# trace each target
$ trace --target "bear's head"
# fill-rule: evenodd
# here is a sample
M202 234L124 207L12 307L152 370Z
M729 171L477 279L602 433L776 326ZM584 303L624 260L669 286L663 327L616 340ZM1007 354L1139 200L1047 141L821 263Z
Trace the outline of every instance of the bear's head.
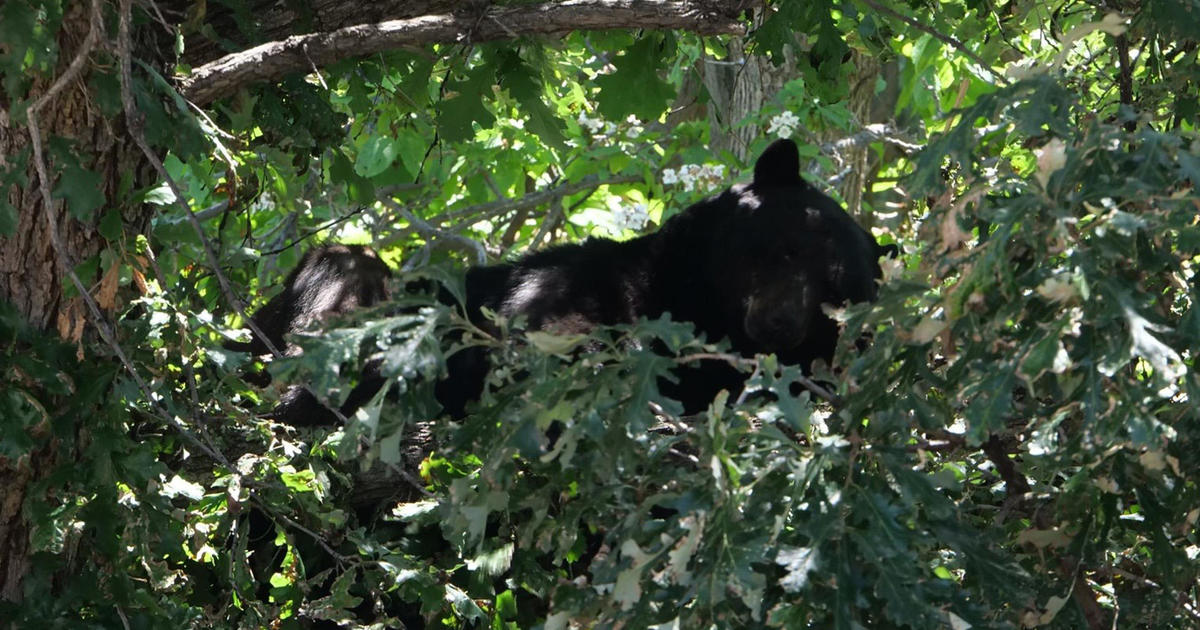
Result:
M817 358L830 358L836 345L837 325L822 312L821 304L837 305L874 300L877 280L881 275L877 258L884 252L871 235L856 224L835 201L801 178L799 152L793 141L784 139L771 144L757 160L752 183L733 187L718 199L729 221L727 228L714 236L714 243L723 253L721 263L715 268L727 310L726 319L735 330L729 334L736 348L745 352L777 353L786 361L807 363Z

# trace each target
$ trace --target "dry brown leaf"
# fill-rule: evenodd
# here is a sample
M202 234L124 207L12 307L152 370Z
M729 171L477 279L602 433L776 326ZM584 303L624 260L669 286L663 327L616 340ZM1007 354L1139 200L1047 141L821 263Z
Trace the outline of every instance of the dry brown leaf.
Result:
M101 310L108 311L113 310L116 305L116 297L118 286L120 267L120 262L114 262L109 268L102 279L96 295L97 303Z
M132 271L132 279L140 294L145 295L149 295L149 290L144 276L141 271L134 269Z

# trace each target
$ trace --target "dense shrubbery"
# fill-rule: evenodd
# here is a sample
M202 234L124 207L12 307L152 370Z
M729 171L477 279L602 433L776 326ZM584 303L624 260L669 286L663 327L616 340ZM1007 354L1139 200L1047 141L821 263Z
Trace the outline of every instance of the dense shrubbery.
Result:
M91 349L43 339L2 311L0 456L18 461L49 434L76 457L37 489L49 500L27 503L36 550L21 606L0 604L0 618L106 627L304 627L320 621L388 625L387 619L459 627L1184 627L1200 621L1197 378L1200 143L1197 137L1196 11L1175 0L1107 20L1083 3L945 3L910 9L923 27L867 3L779 3L777 12L744 43L659 33L572 35L553 48L526 42L391 53L330 68L322 80L254 90L217 107L207 132L212 156L180 150L166 162L194 209L209 208L203 236L190 229L164 188L130 194L163 207L146 240L115 246L87 264L141 288L118 332L144 387ZM778 133L793 134L809 153L812 180L831 185L870 162L861 219L906 252L886 269L878 303L847 308L839 358L808 380L770 357L735 361L750 375L746 392L691 418L657 395L657 378L691 355L725 352L667 319L595 332L587 342L598 349L571 357L580 340L533 334L489 339L427 293L431 280L455 293L462 265L592 233L630 236L647 220L656 224L747 167L733 152L710 150L710 122L685 111L695 100L719 108L698 77L705 57L735 56L744 44L784 64L786 80L753 117L719 123L759 130L744 154L754 156ZM403 273L394 303L352 315L300 340L304 355L271 362L273 379L343 396L369 360L397 384L339 428L294 429L259 418L279 389L255 389L238 378L252 360L219 347L237 325L201 255L201 236L219 249L227 277L263 299L303 251L292 243L308 235L373 243ZM438 417L431 390L448 354L467 344L489 344L495 366L484 401L461 422ZM871 76L867 99L892 97L891 128L869 127L850 87L871 59L895 65ZM798 56L783 47L790 31L809 33ZM929 31L955 34L974 59Z

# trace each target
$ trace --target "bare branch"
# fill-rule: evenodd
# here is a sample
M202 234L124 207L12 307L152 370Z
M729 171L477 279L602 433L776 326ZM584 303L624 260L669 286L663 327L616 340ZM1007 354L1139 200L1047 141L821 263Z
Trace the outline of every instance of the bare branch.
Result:
M567 0L515 7L490 7L481 15L433 15L346 27L330 32L299 35L231 54L199 67L180 82L181 93L188 99L202 106L228 95L247 83L276 80L294 72L306 72L347 58L368 55L407 46L463 42L475 43L533 35L556 35L574 31L612 29L675 29L707 34L743 34L745 29L742 22L713 9L714 2L651 0Z
M835 141L822 144L821 148L824 153L840 153L867 144L877 141L881 141L895 145L906 154L912 154L924 148L922 144L913 142L904 137L901 131L890 124L869 124L862 127L861 131L853 135Z
M487 263L487 256L486 252L481 244L464 236L441 230L415 215L406 208L387 197L383 197L379 200L409 222L423 238L430 239L435 238L442 241L455 243L462 249L474 253L475 263L481 265Z
M552 235L556 229L560 226L568 214L572 214L596 192L595 188L588 191L586 195L577 200L568 208L564 208L561 203L555 203L539 227L538 231L530 242L528 247L531 251L541 246L542 242Z

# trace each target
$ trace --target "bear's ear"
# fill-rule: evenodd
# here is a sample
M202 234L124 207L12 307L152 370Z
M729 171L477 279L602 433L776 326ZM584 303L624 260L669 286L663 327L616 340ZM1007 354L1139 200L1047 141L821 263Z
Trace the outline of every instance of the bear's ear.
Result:
M756 162L754 174L754 185L761 187L790 186L798 185L803 182L799 174L800 166L798 149L795 143L789 139L780 139L771 144L761 155Z

